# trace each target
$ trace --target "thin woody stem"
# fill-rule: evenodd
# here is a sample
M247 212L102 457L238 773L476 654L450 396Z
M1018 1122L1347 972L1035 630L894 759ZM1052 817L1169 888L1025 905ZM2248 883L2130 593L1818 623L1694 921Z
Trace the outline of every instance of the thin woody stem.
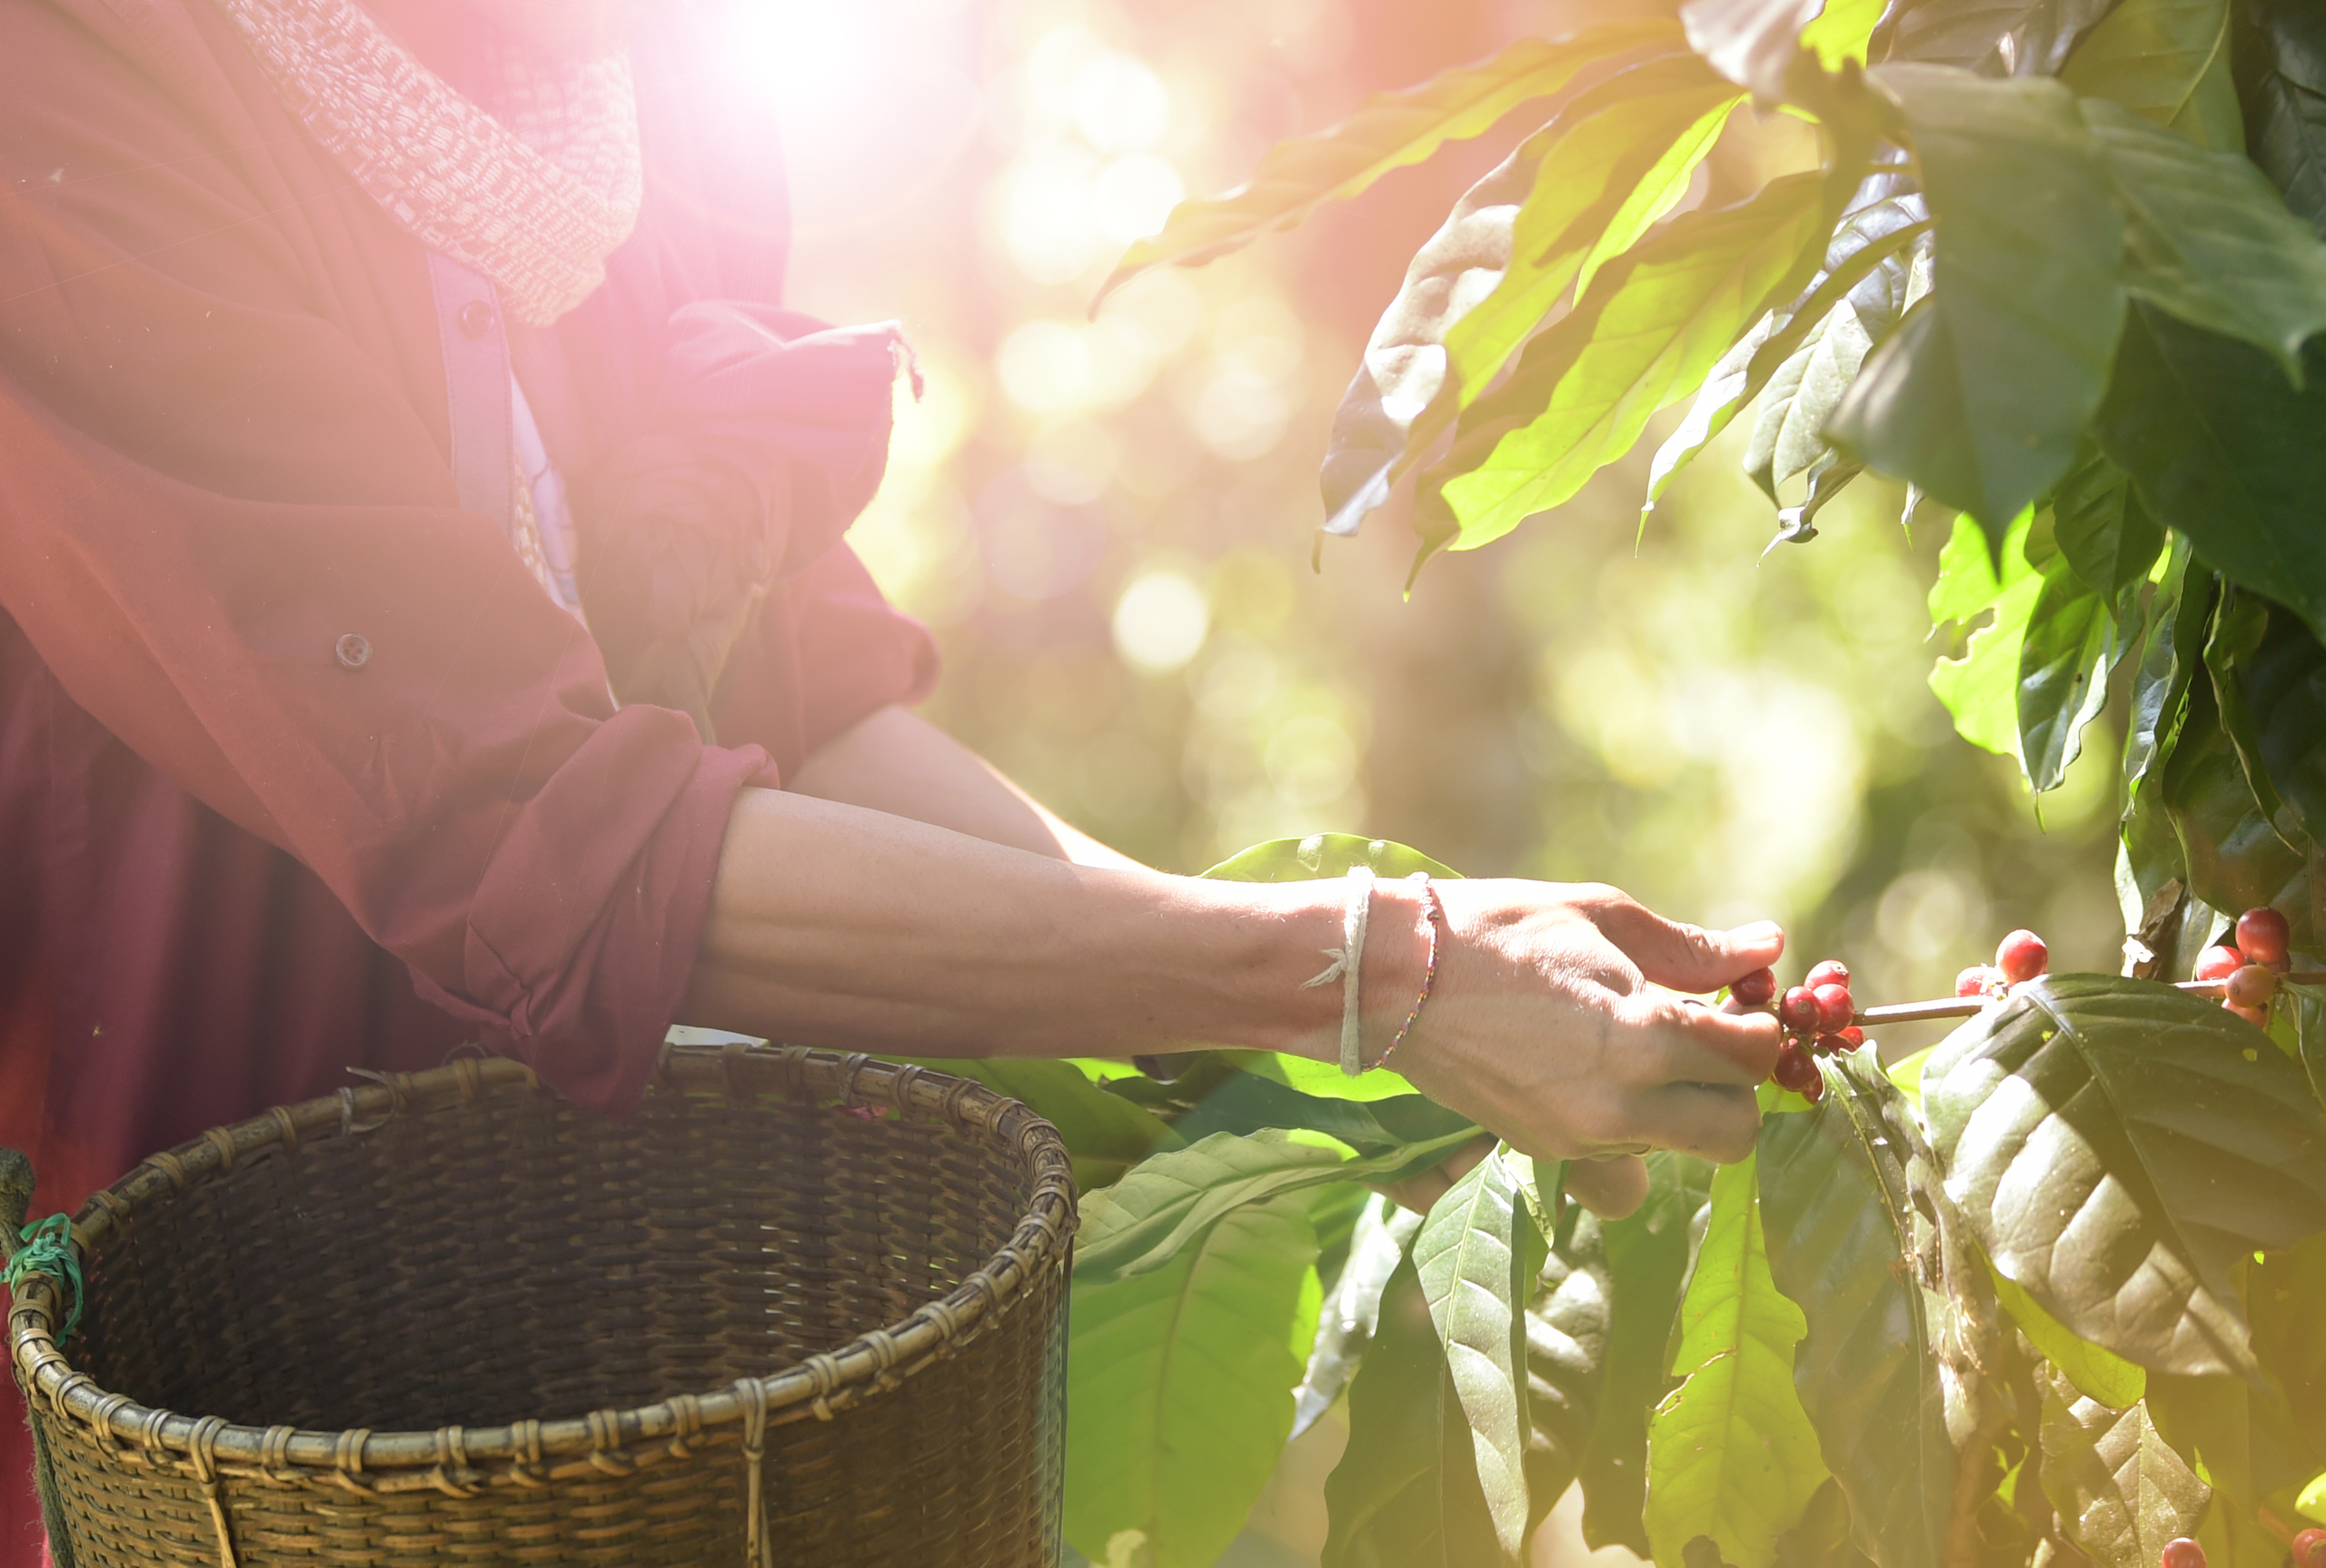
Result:
M1976 1016L1994 998L1980 997L1954 997L1871 1007L1854 1014L1853 1023L1864 1026L1922 1021ZM2226 980L2179 982L2174 988L2192 996L2218 1000L2225 995ZM2280 976L2281 983L2326 986L2326 972L2306 972Z

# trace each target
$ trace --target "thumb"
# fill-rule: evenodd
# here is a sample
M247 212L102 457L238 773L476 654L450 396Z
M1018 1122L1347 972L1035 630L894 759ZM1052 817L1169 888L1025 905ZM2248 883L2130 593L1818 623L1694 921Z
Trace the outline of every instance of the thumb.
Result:
M1647 981L1688 994L1708 992L1728 985L1756 969L1773 965L1784 952L1784 932L1774 922L1758 922L1730 930L1711 930L1666 918L1634 902L1603 912L1600 922L1603 932L1635 962Z

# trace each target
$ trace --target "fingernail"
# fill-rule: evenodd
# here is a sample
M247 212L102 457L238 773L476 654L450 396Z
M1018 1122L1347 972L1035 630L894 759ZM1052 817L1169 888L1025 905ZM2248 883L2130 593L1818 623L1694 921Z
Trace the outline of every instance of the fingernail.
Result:
M1757 945L1779 938L1783 936L1782 928L1776 922L1763 920L1735 928L1728 934L1735 940L1745 945Z

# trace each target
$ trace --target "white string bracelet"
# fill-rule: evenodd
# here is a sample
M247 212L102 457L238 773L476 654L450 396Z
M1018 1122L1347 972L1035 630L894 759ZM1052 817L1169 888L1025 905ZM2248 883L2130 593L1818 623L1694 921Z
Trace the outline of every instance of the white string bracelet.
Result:
M1341 948L1319 950L1330 960L1327 968L1306 982L1301 988L1314 988L1337 978L1342 981L1344 1007L1339 1043L1339 1067L1343 1074L1355 1078L1364 1071L1360 1052L1360 1008L1361 961L1375 874L1370 868L1360 865L1349 868Z

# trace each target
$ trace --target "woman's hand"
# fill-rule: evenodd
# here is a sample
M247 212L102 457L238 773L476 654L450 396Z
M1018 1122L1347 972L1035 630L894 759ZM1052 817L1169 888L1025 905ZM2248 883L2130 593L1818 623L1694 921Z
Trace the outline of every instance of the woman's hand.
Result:
M1634 1155L1665 1146L1731 1162L1752 1152L1759 1122L1753 1087L1773 1071L1781 1033L1766 1013L1728 1014L1673 992L1710 992L1780 957L1784 938L1773 924L1719 933L1667 921L1612 888L1482 879L1436 882L1447 923L1433 994L1393 1065L1433 1098L1470 1116L1525 1154L1570 1161L1569 1191L1599 1214L1627 1214L1645 1194L1645 1173Z

